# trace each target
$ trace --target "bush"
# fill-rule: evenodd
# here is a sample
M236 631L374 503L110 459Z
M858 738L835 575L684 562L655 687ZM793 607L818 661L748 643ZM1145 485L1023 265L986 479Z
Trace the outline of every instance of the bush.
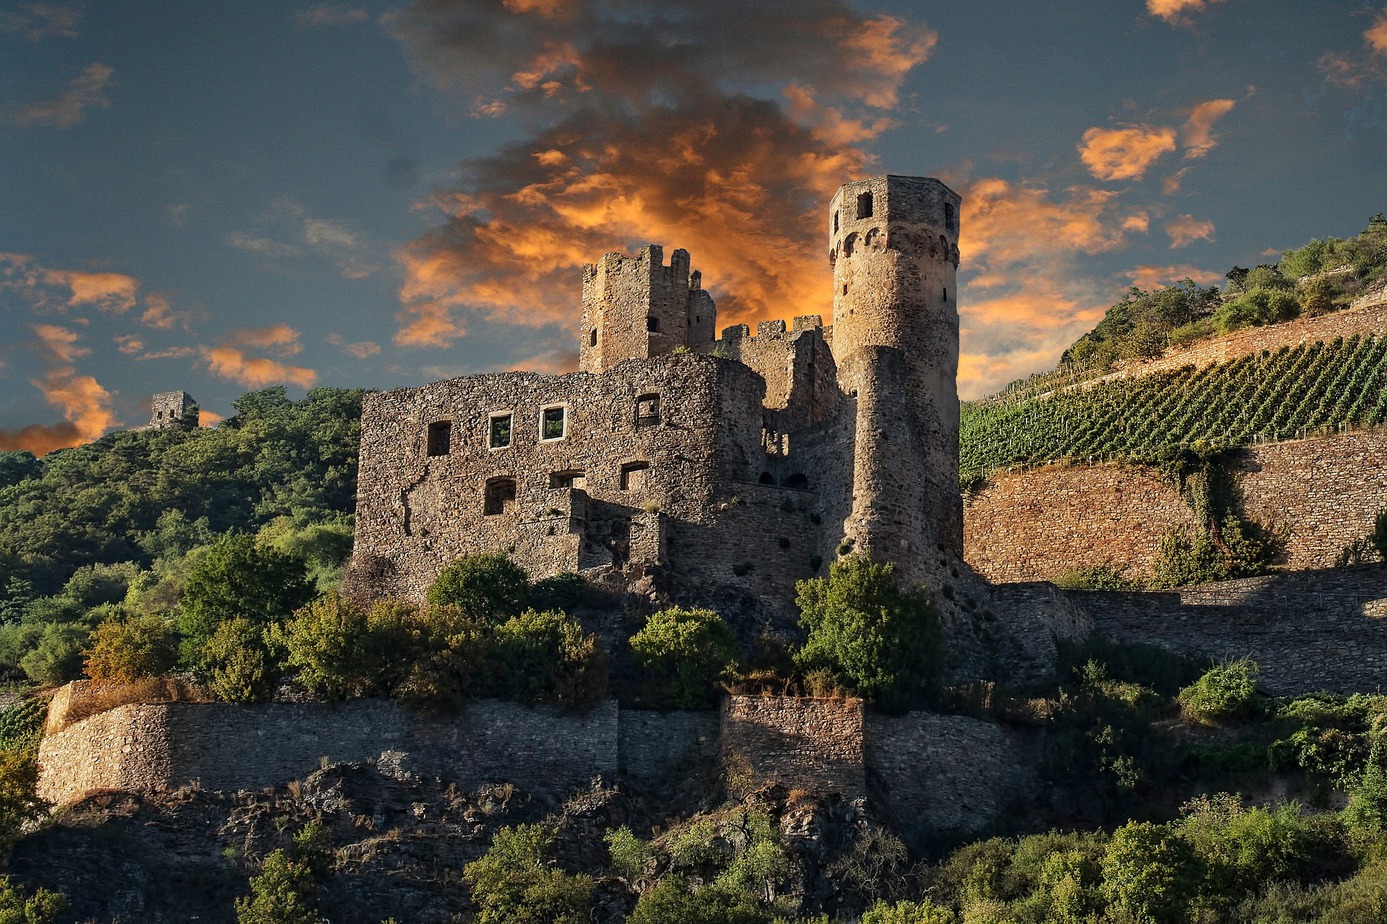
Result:
M127 683L143 678L163 675L172 669L177 659L177 646L175 636L166 620L157 615L143 614L119 618L109 618L98 626L92 636L92 645L86 656L85 670L88 677L97 682Z
M685 876L676 874L664 877L652 888L643 893L627 920L628 924L669 924L674 921L683 924L772 924L772 915L748 894L715 884L700 887Z
M314 819L294 836L291 849L275 849L264 860L261 873L250 880L251 896L236 899L237 924L319 924L316 896L318 882L331 870L332 856L327 831L321 821Z
M1360 782L1354 790L1344 811L1344 820L1354 830L1370 837L1377 837L1387 832L1387 765L1387 744L1380 743L1371 753Z
M36 794L38 771L36 749L0 749L0 856L6 856L27 823L40 819L45 813L48 807Z
M22 888L14 884L8 876L0 876L0 924L52 924L60 913L68 909L68 903L62 895L40 887L30 895L26 895Z
M468 698L485 694L491 687L491 635L488 626L451 606L428 606L412 618L415 659L399 691L401 697L429 710L444 711L460 709Z
M200 652L197 672L214 696L223 701L244 704L270 701L273 697L280 677L280 666L266 639L264 627L255 621L239 618L222 622Z
M714 699L716 682L731 666L737 656L737 641L731 630L715 611L672 607L649 615L644 627L629 639L637 667L645 673L668 702L680 709L696 709L707 705Z
M831 672L839 683L890 710L904 710L923 701L938 687L943 663L939 616L922 590L902 591L895 583L893 565L876 563L856 555L833 563L828 577L800 581L796 586L801 625L808 630L808 639L795 660L806 669L824 668Z
M37 638L36 645L19 659L19 668L32 680L41 684L51 685L62 684L80 677L82 662L82 649L89 636L88 628L78 625L46 624Z
M1182 689L1177 696L1184 716L1191 721L1210 725L1248 717L1254 712L1256 704L1256 684L1259 665L1248 659L1236 659L1210 669L1194 683Z
M183 659L190 667L199 657L199 651L224 622L240 618L262 624L282 620L313 598L303 561L275 550L258 546L250 536L230 535L219 539L192 569L184 586L180 603L179 629L184 638Z
M861 924L958 924L959 918L952 910L934 905L927 900L922 902L902 901L893 905L879 901L862 915Z
M526 824L497 830L487 854L464 867L463 877L469 887L472 900L479 910L476 924L578 924L589 920L588 901L596 883L587 875L571 875L553 867L546 855L556 831L548 825Z
M427 600L431 605L454 607L469 617L489 625L495 625L521 612L528 604L531 587L528 574L505 554L490 553L464 556L444 567L427 592Z
M379 603L368 612L335 595L322 597L300 610L282 627L277 627L275 637L286 653L284 665L297 670L296 679L311 694L331 702L352 698L392 692L403 677L407 666L412 660L412 639L407 619L413 611L387 603Z
M554 702L571 708L590 708L605 696L607 688L607 658L595 635L585 632L575 620L561 612L528 610L495 628L491 645L492 671L498 695L524 703Z
M1146 822L1129 822L1113 832L1103 859L1103 891L1112 909L1130 920L1155 924L1184 924L1189 921L1188 906L1199 884L1198 873L1194 858L1187 844L1167 827Z

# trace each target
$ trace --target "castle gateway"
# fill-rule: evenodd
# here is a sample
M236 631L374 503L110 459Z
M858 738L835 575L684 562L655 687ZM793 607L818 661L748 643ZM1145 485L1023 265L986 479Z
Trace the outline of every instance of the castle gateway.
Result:
M507 551L536 577L574 570L602 586L710 599L731 594L790 602L794 581L818 574L833 557L855 551L895 563L907 581L925 582L962 557L962 510L958 484L958 316L956 304L960 197L937 179L885 175L844 185L829 204L829 259L833 273L833 325L812 316L725 329L716 337L716 307L682 249L665 264L661 247L649 246L632 257L610 252L583 271L579 372L559 376L517 372L469 376L367 396L363 412L353 582L370 595L421 598L443 565L470 552Z

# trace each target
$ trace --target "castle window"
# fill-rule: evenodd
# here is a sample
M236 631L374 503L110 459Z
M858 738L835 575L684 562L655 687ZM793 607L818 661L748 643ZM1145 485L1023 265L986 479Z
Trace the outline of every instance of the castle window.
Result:
M945 259L948 259L949 251L949 244L948 240L945 236L941 235L939 239L939 244Z
M658 333L660 329L660 323L658 318L654 316L647 316L647 331L650 332Z
M493 449L507 448L511 445L513 414L508 412L491 415L489 419L489 435L488 446Z
M640 461L622 464L620 472L620 490L639 492L646 490L650 466L648 462Z
M429 423L427 430L427 453L430 457L449 455L451 439L451 422L446 420Z
M638 429L645 427L655 426L660 423L660 402L659 395L654 393L639 395L636 401L636 425Z
M594 347L597 346L598 340L598 329L594 328L590 333L590 346Z
M950 231L956 230L956 226L957 219L955 209L952 203L945 203L944 208L944 215L945 227Z
M839 230L839 212L835 210L832 217L833 233L837 233Z
M784 480L783 487L800 490L807 490L809 486L808 480L806 475L802 473L793 473Z
M759 483L763 485L774 485L774 479L771 473L767 471L768 472L762 472L759 478Z
M858 234L854 232L846 237L843 243L843 256L851 256L855 249L858 238Z
M948 292L947 287L943 287L942 292L942 296L943 300L947 302L948 298Z
M542 440L546 441L563 439L566 435L566 408L562 406L545 408L541 412L540 428Z
M484 516L500 515L513 510L516 496L516 484L514 478L504 477L488 479L485 485L484 500Z
M860 220L863 219L873 217L873 196L871 192L867 192L857 196L856 205L856 218Z
M549 477L549 488L554 489L582 489L586 487L586 479L585 472L581 470L570 469L551 473Z

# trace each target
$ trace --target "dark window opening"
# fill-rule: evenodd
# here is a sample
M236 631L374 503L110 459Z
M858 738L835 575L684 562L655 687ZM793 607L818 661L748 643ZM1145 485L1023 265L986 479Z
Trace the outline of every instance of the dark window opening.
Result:
M774 478L770 472L762 472L759 478L759 483L763 485L774 485Z
M512 414L491 416L489 427L489 448L505 448L510 446L512 437Z
M516 497L516 484L513 478L491 478L485 484L484 507L484 515L488 516L504 514L513 508Z
M806 475L802 473L794 473L783 480L783 486L787 488L804 490L810 486Z
M636 423L638 428L660 424L660 399L658 394L651 393L638 396L636 403Z
M949 244L948 240L945 236L941 235L939 239L939 244L945 259L948 259L949 249Z
M598 342L598 329L594 328L590 333L590 346L595 347Z
M942 296L944 301L948 301L948 292L947 287L943 287L942 292Z
M843 252L844 256L851 256L854 252L858 237L857 233L855 232L846 237L843 243Z
M848 285L845 283L842 287L842 295L846 296L848 293Z
M652 316L647 316L647 332L659 332L660 328L659 318Z
M620 472L620 490L625 491L643 491L647 485L650 466L648 462L641 461L622 464Z
M586 487L586 477L584 471L572 469L550 473L548 486L552 489L582 489Z
M837 233L839 229L839 212L835 210L832 217L833 233Z
M566 409L561 407L543 409L541 416L541 440L553 440L562 439L566 433Z
M952 203L944 203L945 225L948 230L955 230L956 226L956 218L955 209Z
M439 421L428 424L427 433L427 455L432 456L446 456L450 453L451 433L451 421Z
M856 206L856 218L860 220L863 219L873 217L873 198L872 193L868 192L857 195Z

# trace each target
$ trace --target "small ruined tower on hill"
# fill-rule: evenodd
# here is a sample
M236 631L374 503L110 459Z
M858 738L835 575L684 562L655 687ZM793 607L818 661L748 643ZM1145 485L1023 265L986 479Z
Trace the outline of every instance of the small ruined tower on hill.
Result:
M190 395L182 391L174 391L154 395L151 402L151 417L148 429L170 428L194 429L199 425L199 411L197 403Z
M839 189L830 206L830 262L833 268L833 348L841 391L856 402L851 513L844 526L845 535L876 559L896 562L910 580L923 580L918 563L937 558L939 551L962 557L962 506L958 483L958 403L956 383L959 345L959 322L956 298L960 197L937 179L886 175L848 184Z

